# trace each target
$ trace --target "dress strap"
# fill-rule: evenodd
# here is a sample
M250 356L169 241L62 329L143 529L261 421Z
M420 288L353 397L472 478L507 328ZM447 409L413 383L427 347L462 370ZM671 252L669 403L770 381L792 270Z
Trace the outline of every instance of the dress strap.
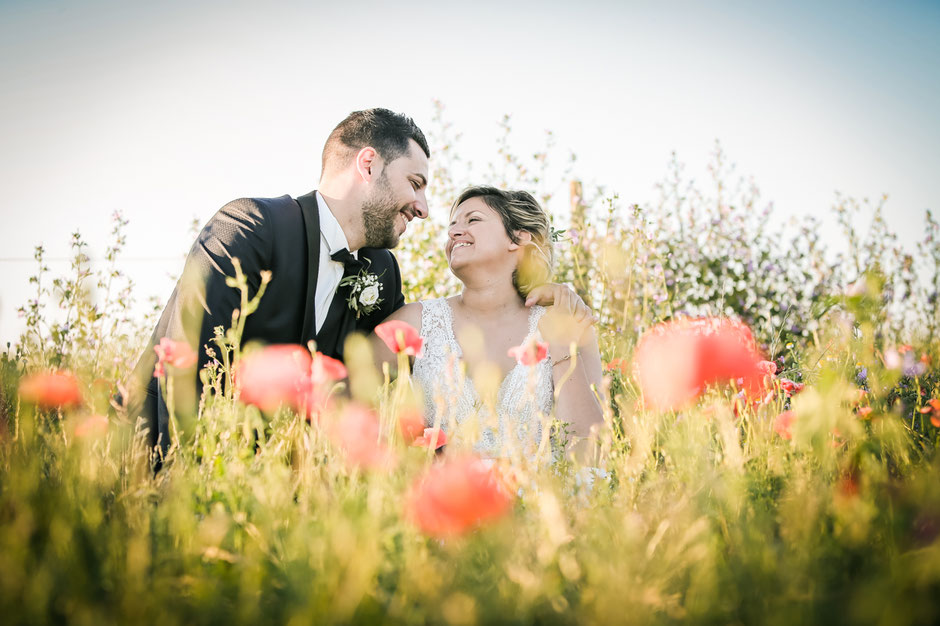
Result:
M443 355L448 352L460 355L460 348L456 341L453 329L453 320L450 307L445 298L438 298L432 300L422 301L422 326L420 332L421 337L425 339L425 346L431 353Z
M454 327L453 309L445 297L439 299L441 306L443 319L446 332L447 340L453 352L458 358L462 358L462 350L456 339Z
M538 331L538 325L541 319L546 312L546 308L539 305L532 306L529 316L529 326L527 338L534 336Z

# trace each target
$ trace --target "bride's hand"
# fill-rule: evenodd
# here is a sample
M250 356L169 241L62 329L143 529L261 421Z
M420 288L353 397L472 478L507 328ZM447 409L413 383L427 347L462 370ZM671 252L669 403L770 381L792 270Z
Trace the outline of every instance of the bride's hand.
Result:
M571 342L581 345L586 330L596 323L596 318L580 297L568 285L552 284L541 285L530 293L525 305L538 304L545 306L551 303L539 325L542 337L549 343L554 359L568 353Z
M546 283L531 290L526 299L525 305L529 307L535 305L550 307L549 312L562 313L572 318L574 322L584 327L596 324L598 320L590 309L573 289L568 284Z

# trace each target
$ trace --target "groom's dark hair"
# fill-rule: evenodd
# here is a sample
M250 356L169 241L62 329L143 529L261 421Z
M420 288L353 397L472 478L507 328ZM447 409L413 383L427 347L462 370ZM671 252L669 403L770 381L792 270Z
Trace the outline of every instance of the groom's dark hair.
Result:
M424 134L410 117L382 108L374 108L351 113L333 129L327 140L322 153L322 171L326 172L329 166L344 166L363 148L368 146L374 148L386 162L390 162L407 153L409 147L408 140L413 139L430 159L430 151Z

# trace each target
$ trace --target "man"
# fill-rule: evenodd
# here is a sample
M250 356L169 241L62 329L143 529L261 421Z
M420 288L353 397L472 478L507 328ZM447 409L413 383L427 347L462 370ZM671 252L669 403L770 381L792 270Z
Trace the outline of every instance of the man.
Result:
M353 112L332 131L323 149L321 177L318 190L297 198L241 199L227 204L214 215L200 233L187 258L183 276L174 291L135 370L129 394L128 414L143 416L150 432L150 443L166 453L169 443L169 413L153 374L157 358L153 348L164 337L187 341L197 351L199 371L207 364L206 346L217 349L212 340L216 326L231 327L233 311L241 307L240 291L226 284L226 277L236 276L233 259L238 258L253 298L262 283L262 271L272 272L258 309L246 318L242 342L289 343L305 345L313 339L322 353L341 359L345 337L353 331L367 332L404 304L399 266L389 249L395 247L412 219L428 217L426 193L430 152L424 135L411 118L380 108ZM373 288L366 298L349 300L353 282L368 276L379 283L378 299ZM559 290L543 289L540 302L550 305ZM590 314L579 300L574 306L568 297L567 307L577 306L581 315ZM201 277L194 282L186 279L193 275Z

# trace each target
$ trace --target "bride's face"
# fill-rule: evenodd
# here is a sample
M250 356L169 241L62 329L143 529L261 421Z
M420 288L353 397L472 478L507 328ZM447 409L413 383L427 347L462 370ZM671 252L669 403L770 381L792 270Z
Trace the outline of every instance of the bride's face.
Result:
M460 269L472 266L486 266L490 268L504 264L512 270L517 262L516 255L519 245L511 241L498 213L489 207L481 197L469 199L457 206L451 216L447 242L445 246L445 254L451 269L456 274Z

